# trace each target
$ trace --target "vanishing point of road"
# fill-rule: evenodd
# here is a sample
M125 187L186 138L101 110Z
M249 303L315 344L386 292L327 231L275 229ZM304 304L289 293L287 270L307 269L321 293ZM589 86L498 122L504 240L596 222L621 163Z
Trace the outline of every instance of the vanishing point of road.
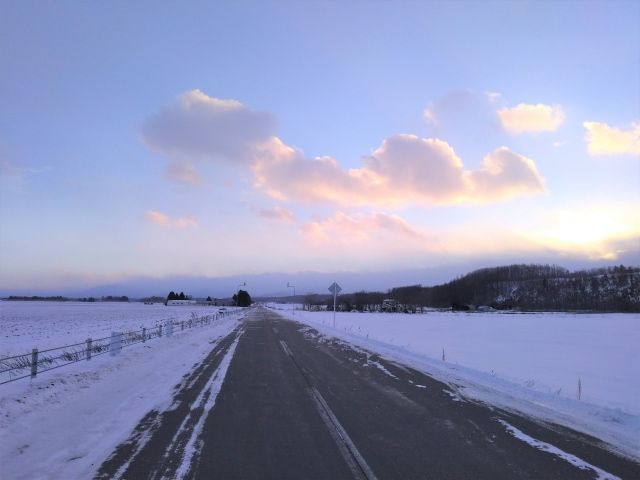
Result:
M96 479L377 479L640 479L640 464L612 453L601 441L557 425L546 424L459 396L455 389L424 374L338 340L322 337L311 328L286 319L261 306L253 309L233 333L212 344L212 352L175 387L170 407L163 411L151 410L100 467Z

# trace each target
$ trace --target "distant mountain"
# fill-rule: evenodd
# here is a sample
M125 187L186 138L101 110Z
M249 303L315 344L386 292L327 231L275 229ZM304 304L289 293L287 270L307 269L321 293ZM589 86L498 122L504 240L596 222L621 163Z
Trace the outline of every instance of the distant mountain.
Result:
M287 282L295 286L297 295L309 293L325 293L330 285L336 280L346 293L364 289L385 291L397 285L412 283L433 284L445 281L466 271L464 266L375 272L344 272L322 273L318 272L272 273L218 277L174 276L161 278L143 277L135 277L112 283L88 288L79 287L62 289L0 289L0 297L7 297L11 295L27 296L38 295L60 295L77 298L87 297L118 296L126 295L131 298L144 298L156 295L164 298L171 291L181 291L197 298L228 298L238 291L241 284L246 283L242 288L248 291L252 297L277 297L288 296L293 293L293 289L287 287Z

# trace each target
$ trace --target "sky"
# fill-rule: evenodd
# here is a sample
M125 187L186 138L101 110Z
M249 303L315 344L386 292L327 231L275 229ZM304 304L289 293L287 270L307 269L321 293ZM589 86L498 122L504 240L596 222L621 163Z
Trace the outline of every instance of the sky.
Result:
M0 290L92 286L138 277L215 277L304 272L380 272L451 268L451 272L510 263L555 263L580 269L609 264L640 265L640 3L636 1L476 1L366 2L352 1L126 2L10 1L0 3Z

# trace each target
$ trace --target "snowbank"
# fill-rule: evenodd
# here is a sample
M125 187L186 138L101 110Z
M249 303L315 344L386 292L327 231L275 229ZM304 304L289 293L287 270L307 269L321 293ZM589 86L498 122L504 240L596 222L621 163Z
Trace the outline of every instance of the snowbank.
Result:
M101 463L119 443L125 440L141 418L152 409L166 409L171 401L173 388L194 365L204 359L214 346L215 342L229 333L238 325L238 316L230 316L212 325L176 333L173 337L167 337L126 348L116 358L106 355L40 375L33 380L22 380L0 386L0 461L3 477L11 480L41 478L91 478ZM55 331L51 331L51 339L57 344L62 342L54 337Z

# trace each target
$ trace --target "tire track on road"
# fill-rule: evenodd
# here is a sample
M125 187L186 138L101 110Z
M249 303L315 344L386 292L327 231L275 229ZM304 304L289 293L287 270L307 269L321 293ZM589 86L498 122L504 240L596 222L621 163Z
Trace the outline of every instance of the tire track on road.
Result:
M213 388L217 379L221 384L224 379L222 367L229 364L239 339L244 332L243 327L238 327L230 334L219 340L206 358L176 386L174 396L169 408L163 411L151 410L137 425L128 439L117 446L113 453L103 462L94 478L98 480L115 479L159 479L167 476L171 478L182 467L185 448L189 444L195 428L202 417L206 415L212 406L208 404L215 400Z

